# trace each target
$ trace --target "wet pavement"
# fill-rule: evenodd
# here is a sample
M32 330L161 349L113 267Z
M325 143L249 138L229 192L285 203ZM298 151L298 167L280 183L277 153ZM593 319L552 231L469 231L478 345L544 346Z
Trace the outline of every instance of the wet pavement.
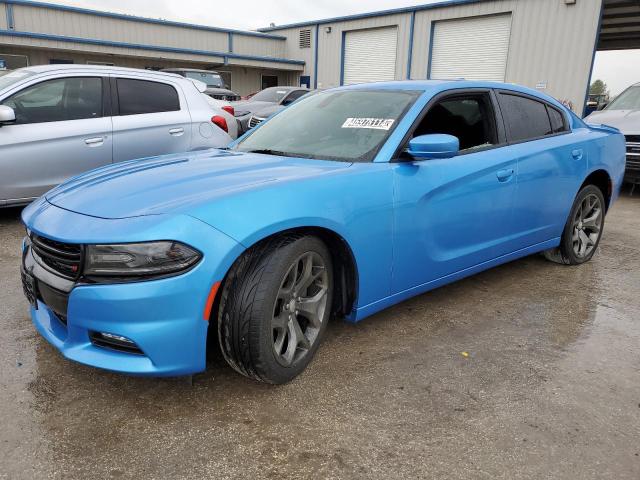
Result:
M414 298L354 326L333 320L325 342L309 369L293 383L278 387L257 384L232 372L217 355L191 387L182 379L140 379L106 373L66 361L32 329L19 282L19 247L23 231L18 223L19 210L0 210L0 463L0 479L55 478L76 479L95 478L337 478L640 479L640 196L623 196L609 214L601 247L593 261L580 267L558 266L535 255Z

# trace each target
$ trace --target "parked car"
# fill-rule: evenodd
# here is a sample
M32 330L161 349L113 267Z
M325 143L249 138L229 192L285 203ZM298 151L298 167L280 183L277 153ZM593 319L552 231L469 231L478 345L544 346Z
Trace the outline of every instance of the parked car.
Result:
M586 109L586 113L589 114L594 111L603 109L609 102L609 94L589 94L587 98Z
M26 204L61 182L82 172L111 163L156 155L225 146L231 141L230 137L212 123L211 109L192 81L171 74L142 70L113 67L81 65L47 65L19 69L0 77L0 182L0 206Z
M225 101L215 99L206 94L202 94L213 111L214 115L212 118L212 122L229 134L230 137L235 140L238 136L240 129L239 122L235 117L235 112L234 107ZM216 118L217 115L220 118Z
M249 120L247 124L248 129L254 128L265 120L269 118L273 115L283 110L289 106L293 102L285 102L285 104L279 103L269 105L252 113ZM316 89L308 91L303 95L297 99L302 99L321 91Z
M309 89L298 87L271 87L261 91L254 95L248 100L238 102L234 104L236 115L240 123L242 133L247 131L255 125L250 125L250 119L254 113L270 107L277 106L286 107L301 97L309 92Z
M206 94L217 100L230 101L237 101L241 99L241 96L229 89L228 85L225 85L222 77L218 72L209 70L204 70L185 68L167 68L160 71L181 75L180 76L196 80L203 82L207 85Z
M602 110L591 113L585 120L589 123L610 125L617 128L625 135L626 141L626 168L624 180L633 185L632 192L636 185L640 184L640 82L629 87L618 96Z
M332 314L355 322L410 297L511 260L544 251L548 259L573 266L589 261L595 253L603 231L605 214L617 197L624 170L625 138L613 127L589 126L555 100L536 91L509 84L466 81L409 81L356 85L324 91L292 105L225 149L165 156L114 165L86 173L52 190L21 213L29 235L24 240L22 268L23 283L35 328L67 358L107 370L142 375L184 375L204 370L208 330L218 339L225 359L240 374L269 383L285 383L303 371L318 349Z

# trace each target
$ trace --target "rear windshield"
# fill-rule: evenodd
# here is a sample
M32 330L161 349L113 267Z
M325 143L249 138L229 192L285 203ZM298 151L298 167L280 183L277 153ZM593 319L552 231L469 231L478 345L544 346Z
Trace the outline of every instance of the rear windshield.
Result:
M626 90L613 100L606 108L606 110L636 110L640 109L640 86L632 86Z
M238 151L306 158L359 162L371 162L409 108L419 96L419 92L384 90L348 90L328 91L301 99L257 128L234 147Z
M276 103L280 101L291 90L276 87L272 87L266 89L259 92L250 99L256 101L272 102Z
M223 80L219 74L212 73L206 72L198 72L186 71L185 74L187 78L198 80L205 83L208 87L221 88L224 86Z

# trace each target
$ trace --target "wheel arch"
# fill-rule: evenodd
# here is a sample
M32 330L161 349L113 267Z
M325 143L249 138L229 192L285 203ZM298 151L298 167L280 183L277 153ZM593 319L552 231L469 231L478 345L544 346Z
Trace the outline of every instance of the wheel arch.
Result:
M347 240L340 234L333 229L323 226L306 225L287 228L252 238L250 242L242 243L247 247L234 260L220 283L221 287L217 293L210 315L210 320L216 319L218 310L220 294L229 274L236 264L246 252L265 242L270 241L279 236L294 235L305 235L316 236L326 244L332 257L335 285L334 298L332 308L332 315L348 316L353 310L358 296L359 280L356 258Z
M600 189L605 200L605 210L609 209L610 204L613 192L613 183L610 174L604 169L600 168L593 171L588 175L580 187L579 191L587 185L593 185Z

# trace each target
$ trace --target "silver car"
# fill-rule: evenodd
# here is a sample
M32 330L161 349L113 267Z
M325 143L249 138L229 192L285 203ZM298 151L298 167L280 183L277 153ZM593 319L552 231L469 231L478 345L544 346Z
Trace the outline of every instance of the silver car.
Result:
M75 65L48 65L18 69L0 77L0 206L25 204L69 178L85 171L111 163L163 154L226 146L232 138L215 124L211 107L200 91L205 85L173 74L115 67Z
M617 97L602 110L591 113L585 120L589 123L610 125L617 128L625 135L627 151L626 156L626 167L624 181L633 184L631 192L635 189L636 185L640 185L640 82L629 87Z
M301 97L309 93L309 89L301 87L296 87L285 86L281 87L269 87L259 92L247 100L234 103L235 115L240 123L241 131L240 133L244 133L255 126L258 122L250 125L251 117L258 112L271 107L278 106L283 108L289 105Z

